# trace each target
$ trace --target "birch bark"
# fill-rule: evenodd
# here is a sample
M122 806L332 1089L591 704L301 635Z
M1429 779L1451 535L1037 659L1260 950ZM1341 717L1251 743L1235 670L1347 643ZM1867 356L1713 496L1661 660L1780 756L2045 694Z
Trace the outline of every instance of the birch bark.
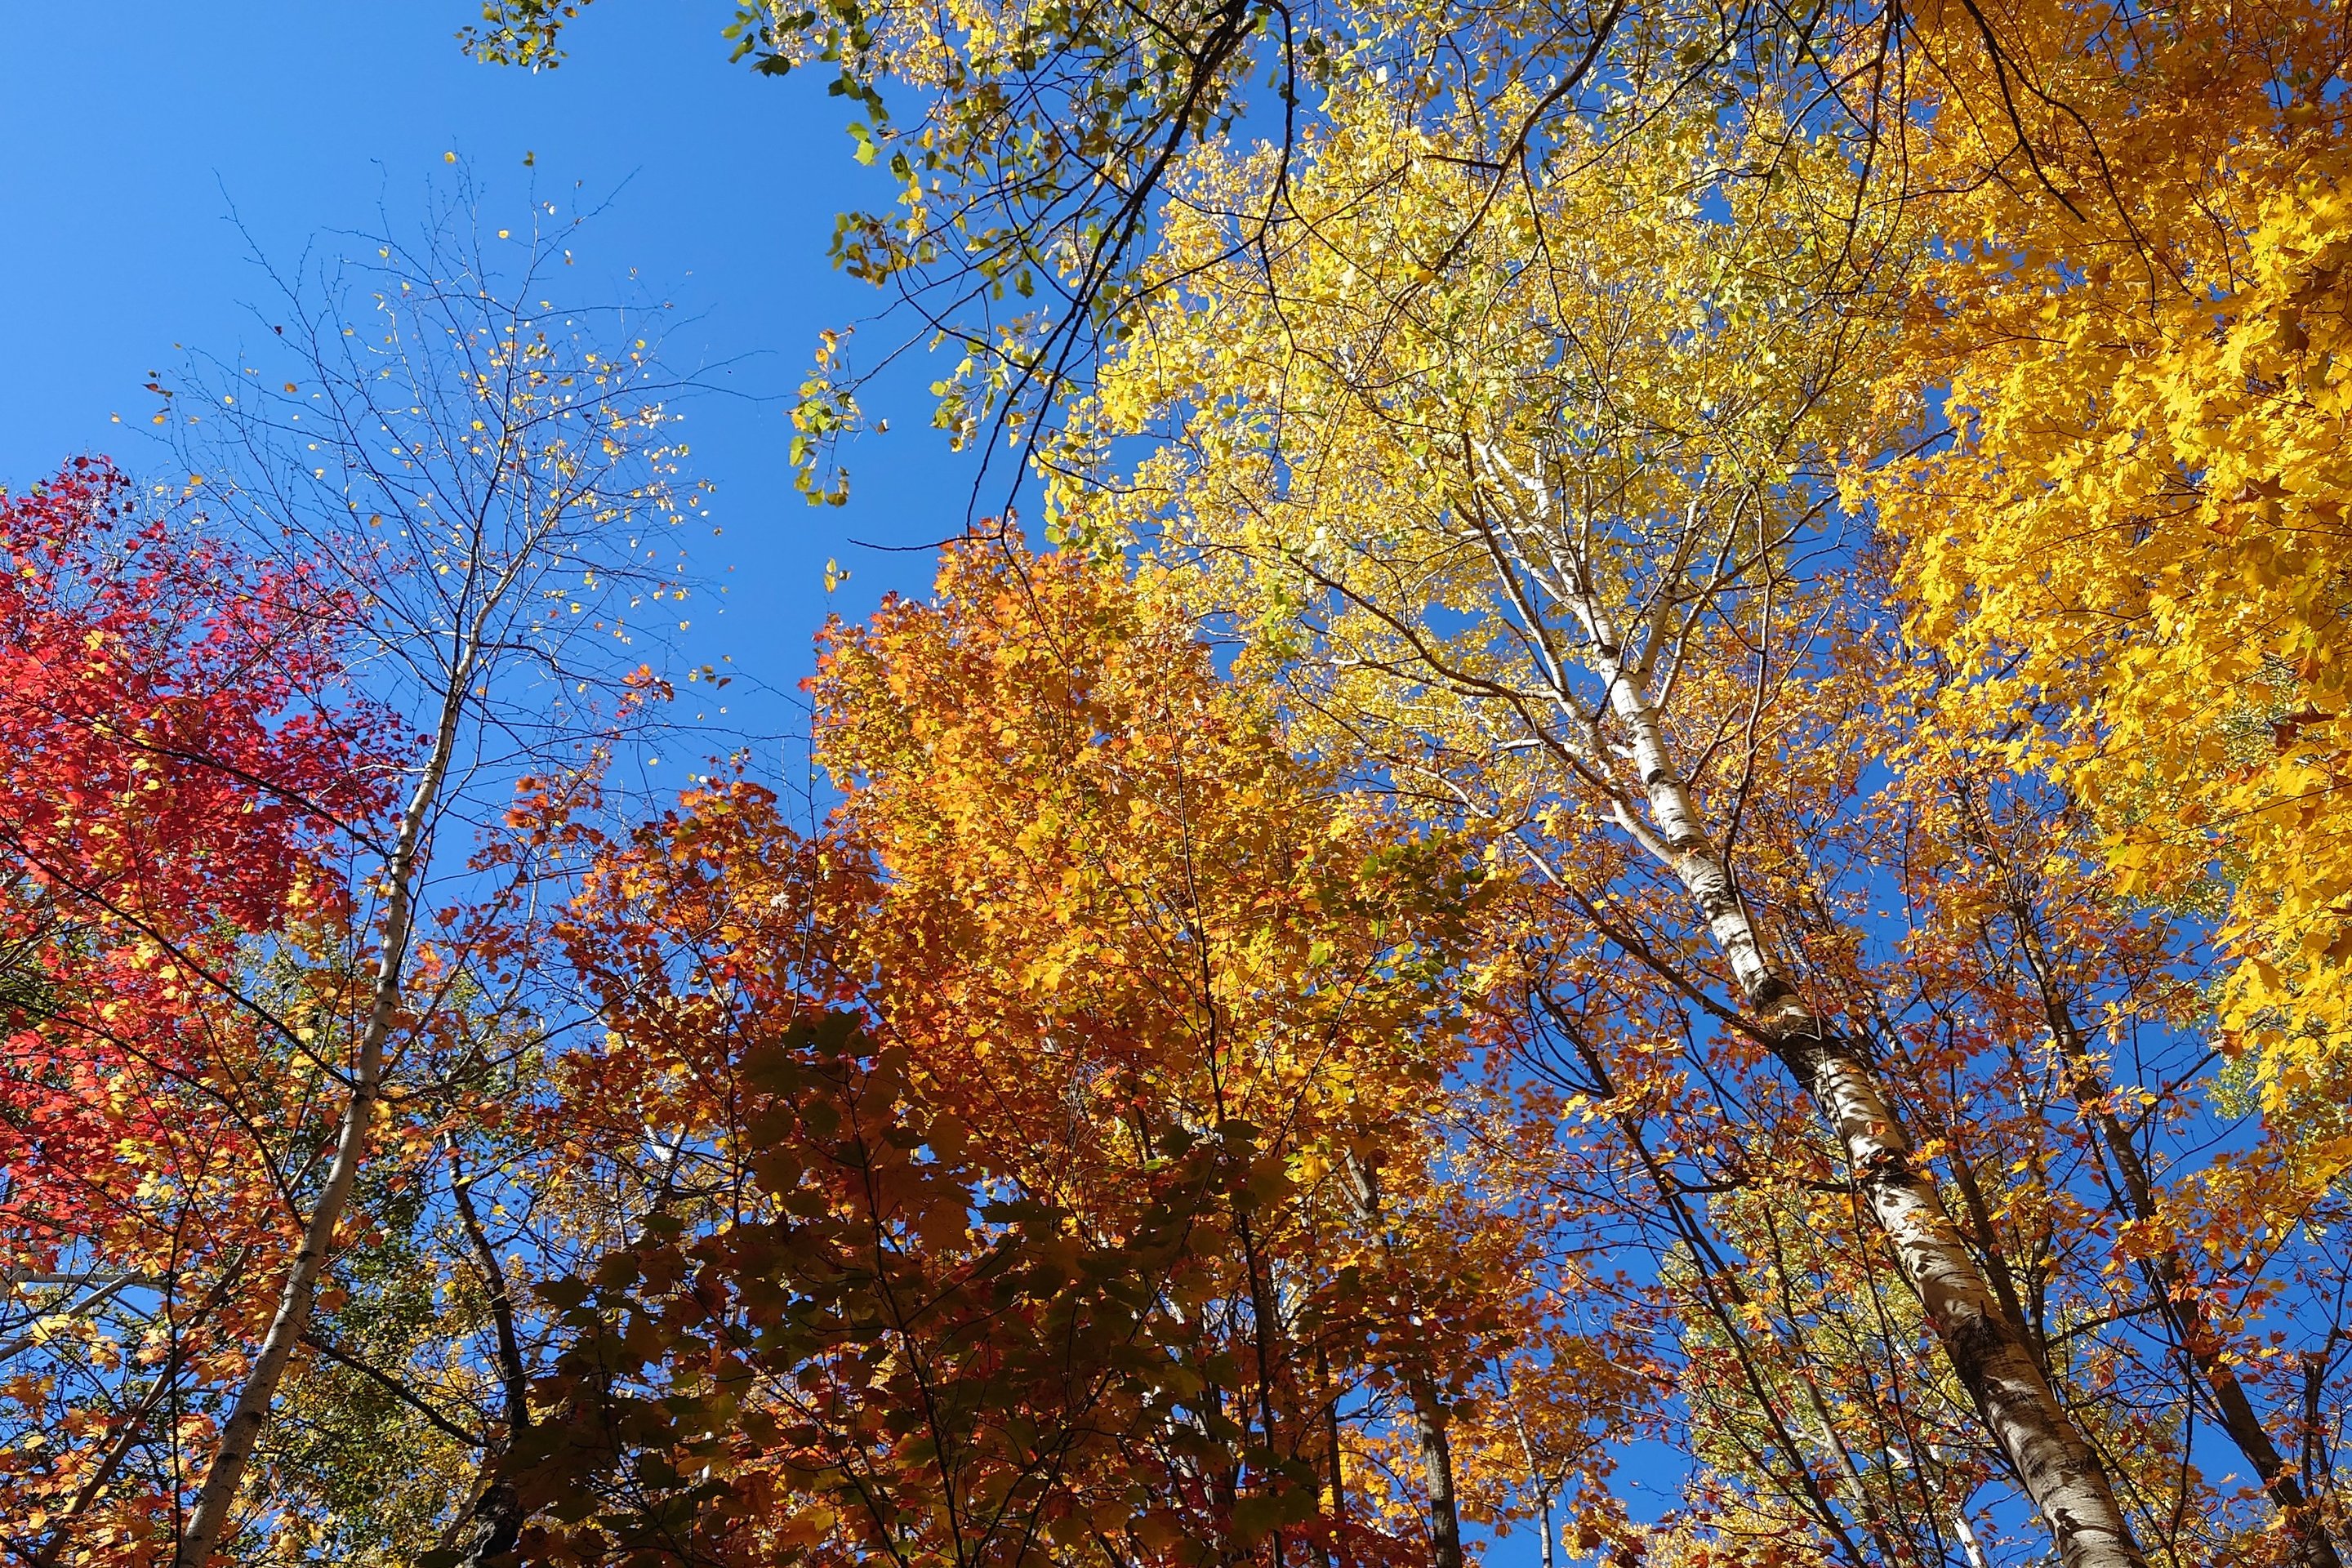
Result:
M1647 820L1621 805L1624 825L1680 882L1731 968L1757 1030L1834 1130L1858 1187L1990 1433L2048 1528L2064 1568L2146 1568L2105 1469L2041 1371L2020 1327L2003 1312L1948 1212L1862 1046L1811 1010L1776 965L1739 898L1726 858L1706 831L1648 692L1648 670L1623 661L1607 626L1587 610L1587 627L1600 649L1591 668L1607 683L1610 710L1624 731Z

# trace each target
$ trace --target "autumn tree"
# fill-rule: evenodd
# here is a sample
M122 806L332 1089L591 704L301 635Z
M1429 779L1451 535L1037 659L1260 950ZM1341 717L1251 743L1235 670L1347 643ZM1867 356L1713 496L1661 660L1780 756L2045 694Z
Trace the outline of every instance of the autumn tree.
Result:
M1826 460L1858 408L1874 339L1808 309L1847 243L1844 162L1792 132L1742 145L1700 121L1566 161L1469 248L1456 241L1486 130L1465 118L1442 138L1407 121L1376 90L1317 143L1311 178L1292 161L1207 162L1166 255L1172 289L1104 377L1102 437L1149 429L1163 443L1125 482L1066 487L1076 527L1104 515L1207 575L1204 603L1238 605L1299 668L1302 699L1424 796L1454 799L1516 834L1542 875L1563 821L1594 817L1627 837L1688 903L1738 1001L1719 1020L1771 1048L1842 1140L1845 1164L1988 1429L2071 1563L2138 1559L2109 1479L1926 1173L1868 1039L1808 994L1743 893L1737 852L1746 785L1791 690L1785 617L1803 595L1802 557L1827 507ZM1303 214L1297 226L1237 260L1222 221L1278 175ZM1598 930L1617 929L1605 883L1580 890ZM1710 170L1761 167L1769 180L1717 182ZM1711 814L1700 805L1711 773L1726 792ZM1706 201L1727 205L1718 222L1696 222Z
M2002 747L2009 764L2045 771L2091 832L2121 894L2217 921L2236 963L2218 987L2222 1044L2238 1087L2267 1120L2259 1226L2291 1233L2339 1184L2345 897L2341 709L2343 414L2326 346L2344 321L2333 282L2344 251L2341 18L2297 7L2248 18L2056 5L1992 8L1984 23L2007 38L2013 114L1986 111L1987 70L1958 51L1917 164L1931 185L1959 164L2006 155L2017 180L1944 189L1927 211L1945 243L1917 278L1909 335L1914 374L1889 376L1879 391L1888 409L1916 422L1937 399L1927 451L1851 479L1905 538L1914 635L1948 651L1969 678L1950 692L1945 721L1958 744ZM2179 1282L2168 1289L2220 1423L2282 1510L2301 1521L2305 1561L2335 1562L2307 1467L2292 1462L2301 1390L2249 1397L2230 1335L2207 1321L2204 1291ZM2160 1207L2126 1160L2137 1209Z
M11 1441L5 1470L20 1508L9 1533L29 1562L58 1563L69 1538L138 1551L171 1496L167 1461L186 1387L227 1374L254 1326L253 1263L278 1245L274 1213L323 1131L308 1021L339 989L315 960L346 913L336 855L345 836L373 831L389 799L383 763L402 742L348 681L350 599L307 562L266 565L191 528L188 509L152 505L110 464L81 458L45 484L0 502L6 556L8 766L0 824L8 853L6 1041L0 1052L0 1134L6 1142L0 1238L11 1295L32 1297L0 1327Z
M614 1064L643 1028L709 1062L689 1080L715 1087L750 1070L737 1053L822 1005L854 1007L858 1035L798 1037L743 1101L701 1110L688 1141L746 1176L637 1282L633 1265L589 1300L564 1407L608 1409L577 1392L609 1379L626 1397L574 1447L611 1456L598 1467L559 1453L525 1491L571 1474L694 1476L710 1442L732 1455L698 1488L682 1479L592 1516L593 1529L652 1552L775 1551L761 1519L793 1518L816 1553L896 1543L969 1561L1460 1557L1463 1508L1514 1506L1477 1478L1493 1358L1504 1352L1586 1422L1625 1395L1607 1360L1535 1289L1520 1220L1454 1181L1443 1163L1444 1078L1461 1052L1454 952L1472 889L1452 850L1329 802L1282 747L1250 693L1220 681L1173 605L1093 565L982 539L950 552L932 604L887 605L869 628L838 628L819 685L820 751L845 790L832 837L797 845L757 791L714 792L612 863L628 899L598 905L575 950L598 967L635 954L611 988ZM934 1402L920 1435L827 1395L849 1314L865 1313ZM881 1271L819 1264L835 1224ZM811 898L871 866L867 907ZM706 1386L745 1411L701 1439ZM1601 1459L1588 1445L1553 1482L1563 1496ZM1039 1316L1057 1326L1049 1366L1030 1345ZM716 1355L746 1369L713 1383L689 1369ZM654 1544L663 1519L707 1546ZM583 1537L557 1522L545 1538L559 1557ZM1147 1363L1161 1394L1131 1384Z
M1916 419L1930 390L1941 399L1935 449L1853 479L1909 542L1916 636L1948 649L1974 675L1955 724L2035 702L2050 718L2013 738L2017 763L2049 769L2100 825L2108 858L2130 895L2217 914L2240 961L2222 995L2223 1025L2266 1107L2305 1130L2304 1181L2322 1189L2341 1175L2347 897L2342 637L2347 614L2342 279L2347 246L2342 18L2324 8L2290 7L2242 21L2201 8L2158 16L2061 5L1995 13L2017 40L2032 179L1948 194L1933 211L1950 244L1916 280L1916 375L1888 378L1883 396ZM1928 179L2011 135L1978 115L1947 110L1920 149ZM1952 95L1981 91L1976 77L1958 76Z
M554 866L501 821L521 775L560 796L584 791L638 695L625 640L683 587L664 541L688 498L673 488L662 380L634 323L538 302L572 229L549 208L520 241L478 231L463 205L437 213L423 241L286 281L270 364L204 362L159 395L185 479L138 498L100 470L14 508L24 592L28 670L80 686L18 711L27 768L81 767L96 795L63 807L27 773L16 825L26 989L16 1056L26 1092L85 1100L86 1135L58 1123L17 1186L8 1244L16 1268L88 1279L79 1331L11 1340L32 1442L58 1500L26 1552L43 1562L152 1561L170 1533L184 1563L228 1548L288 1550L349 1513L387 1550L441 1513L526 1409L501 1290L466 1294L463 1331L434 1336L433 1276L499 1278L474 1221L463 1147L499 1124L563 1012L533 984L532 910ZM421 1444L410 1475L359 1457L393 1432ZM274 1458L263 1438L290 1401L296 1434Z
M1513 1300L1524 1238L1505 1213L1479 1224L1480 1194L1442 1176L1444 1083L1462 1047L1445 1033L1464 952L1460 885L1443 837L1417 844L1396 825L1324 805L1247 691L1220 685L1163 588L1131 595L1073 561L964 552L948 561L933 607L887 610L869 632L838 640L820 683L820 754L851 787L845 812L892 877L884 931L901 968L928 964L940 978L897 1005L919 1061L972 1105L966 1115L1033 1165L1029 1178L1074 1205L1104 1204L1176 1129L1248 1144L1264 1186L1299 1189L1288 1204L1237 1200L1227 1220L1242 1276L1227 1285L1243 1373L1233 1396L1267 1449L1324 1471L1335 1509L1347 1506L1334 1429L1351 1379L1369 1375L1406 1436L1441 1562L1459 1558L1456 1405L1475 1381L1480 1342L1526 1337L1544 1378L1591 1362L1591 1351Z
M1181 1424L1174 1407L1202 1376L1167 1337L1168 1300L1192 1294L1198 1261L1189 1222L1201 1194L1226 1186L1209 1147L1157 1169L1124 1237L1092 1237L993 1174L951 1103L914 1091L906 1052L860 1032L858 987L834 966L874 888L853 848L793 835L763 789L741 784L701 793L601 858L566 938L607 1004L605 1038L561 1062L576 1162L629 1159L596 1131L637 1112L636 1138L662 1148L663 1188L635 1237L595 1255L590 1277L544 1284L570 1342L540 1390L544 1413L509 1459L527 1561L738 1561L921 1552L957 1562L1026 1561L1099 1534L1167 1546L1187 1499L1180 1469L1231 1434Z
M617 716L635 705L617 646L662 615L644 605L685 593L665 536L684 515L663 398L673 391L630 313L560 309L538 297L578 225L546 205L521 236L485 233L462 188L414 247L388 240L373 258L289 282L281 305L292 320L302 380L274 385L260 365L221 366L210 378L219 414L181 412L187 446L220 464L216 504L253 532L295 542L364 595L377 679L416 725L419 752L378 870L366 875L352 962L371 982L341 1048L348 1095L333 1157L306 1215L269 1328L230 1409L180 1542L180 1561L201 1565L228 1531L277 1394L312 1315L396 1068L410 1068L394 1149L411 1160L460 1127L509 1042L484 1038L481 1023L521 1009L531 968L501 929L530 910L544 867L530 854L496 853L470 889L468 854L520 781L544 772L559 794L592 775ZM505 1332L498 1334L493 1385L520 1390L522 1371ZM507 1426L528 1419L509 1399Z
M1801 984L1866 1037L1911 1124L1939 1151L1948 1205L1987 1278L2105 1459L2151 1556L2182 1562L2287 1561L2303 1550L2220 1415L2224 1402L2253 1404L2305 1487L2327 1485L2312 1437L2336 1417L2316 1362L2291 1349L2327 1335L2341 1268L2326 1238L2337 1202L2301 1209L2306 1229L2270 1230L2256 1188L2278 1189L2277 1151L2213 1077L2199 980L2208 970L2196 926L2136 912L2098 862L2092 826L2042 781L2016 779L1994 756L1953 755L1934 723L1936 679L1888 630L1849 623L1825 642L1794 731L1745 775L1743 895L1780 933ZM1653 1354L1695 1362L1684 1439L1705 1464L1674 1535L1683 1548L1867 1561L2002 1560L2014 1524L1969 1500L2004 1479L1987 1458L1962 1389L1909 1359L1917 1305L1846 1207L1838 1169L1751 1046L1712 1041L1649 959L1676 956L1674 930L1621 902L1608 919L1649 955L1628 966L1563 901L1531 971L1523 1066L1559 1095L1571 1138L1528 1140L1518 1178L1586 1204L1591 1240L1622 1260L1655 1257L1663 1332Z
M423 1419L471 1472L443 1559L541 1553L1114 1556L1465 1556L1462 1520L1567 1511L1580 1544L1687 1563L1936 1562L2014 1550L1969 1500L2013 1486L2070 1563L2338 1561L2327 1432L2341 1421L2344 915L2342 770L2342 26L2323 9L2139 11L2032 0L2010 5L1633 6L742 8L737 54L772 75L822 65L896 204L842 220L834 253L959 359L934 391L950 438L1038 459L1065 559L980 542L950 554L937 600L832 633L817 698L839 819L794 836L751 788L710 786L630 839L584 829L581 755L488 719L510 639L469 620L566 549L529 521L589 447L466 434L477 398L563 398L564 376L500 325L453 384L378 360L422 393L344 405L322 458L236 377L204 400L242 444L240 517L310 530L331 604L387 609L425 721L385 881L351 863L285 993L338 999L320 1093L249 1098L318 1148L245 1160L307 1238L208 1386L243 1380L182 1553L204 1561L307 1326L362 1174L415 1194L370 1213L462 1241L480 1348L387 1330L393 1369L331 1334L307 1348ZM533 784L482 873L536 888L548 856L596 860L561 940L593 999L585 1045L561 1049L521 999L549 951L520 890L478 900L417 937L407 869L464 795L459 732L520 737ZM1601 1489L1600 1421L1679 1442L1694 1463L1683 1516L1636 1528ZM803 489L835 500L861 387L834 336L794 414ZM545 66L584 0L487 6L477 53ZM461 1115L487 1062L548 1064L544 1094ZM83 1381L147 1430L147 1413L89 1336ZM413 570L349 552L362 514L388 519ZM597 523L667 504L658 476L605 491ZM631 463L656 421L625 408L598 449ZM85 1323L131 1290L62 1269ZM285 919L259 907L234 954L278 956ZM919 1435L870 1390L940 1396ZM1195 646L1199 625L1235 638L1232 682ZM435 1355L474 1420L416 1390ZM520 619L530 656L563 665L551 624Z

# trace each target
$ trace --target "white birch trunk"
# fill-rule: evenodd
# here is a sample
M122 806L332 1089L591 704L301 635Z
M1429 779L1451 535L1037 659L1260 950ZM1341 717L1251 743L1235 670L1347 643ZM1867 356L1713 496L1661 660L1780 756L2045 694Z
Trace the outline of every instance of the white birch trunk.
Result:
M1647 808L1648 823L1628 822L1684 887L1731 967L1759 1030L1837 1133L1852 1174L1980 1415L2050 1531L2064 1568L2146 1568L2102 1464L2057 1398L2017 1326L2001 1312L1863 1051L1807 1007L1772 963L1734 887L1727 862L1705 829L1646 691L1646 672L1629 668L1612 652L1593 664L1608 684L1611 710L1625 732ZM1605 626L1591 626L1604 651L1614 647Z

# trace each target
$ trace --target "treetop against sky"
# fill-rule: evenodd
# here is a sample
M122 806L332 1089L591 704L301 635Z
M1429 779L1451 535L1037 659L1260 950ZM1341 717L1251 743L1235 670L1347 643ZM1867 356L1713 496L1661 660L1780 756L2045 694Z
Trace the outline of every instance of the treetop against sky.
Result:
M25 1565L895 1563L959 1568L1599 1564L2336 1568L2352 1520L2336 1472L2352 1370L2343 1213L2352 1173L2352 718L2347 36L2339 9L2012 0L1772 6L1499 3L637 6L499 0L476 8L255 6L99 34L61 14L0 12L16 58L0 546L0 1553Z

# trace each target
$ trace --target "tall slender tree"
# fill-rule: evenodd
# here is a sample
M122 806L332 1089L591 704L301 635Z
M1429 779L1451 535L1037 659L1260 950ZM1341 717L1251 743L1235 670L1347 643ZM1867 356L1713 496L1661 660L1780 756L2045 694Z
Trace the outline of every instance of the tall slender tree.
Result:
M1699 795L1712 759L1768 747L1792 701L1784 622L1828 508L1828 458L1857 416L1875 338L1809 309L1848 240L1835 218L1852 177L1838 156L1792 132L1742 142L1708 119L1673 122L1614 145L1561 149L1559 177L1518 192L1512 212L1465 247L1456 214L1475 195L1487 128L1465 115L1444 137L1404 121L1388 92L1370 91L1313 144L1311 175L1295 159L1207 163L1169 243L1170 295L1144 318L1104 380L1102 438L1156 430L1164 444L1101 504L1085 480L1063 492L1079 530L1098 516L1205 574L1204 603L1241 603L1297 666L1301 696L1428 796L1453 795L1510 827L1545 799L1626 835L1682 899L1719 958L1723 1026L1752 1036L1776 1055L1839 1140L1848 1174L1994 1442L2070 1564L2141 1562L2109 1476L1950 1215L1867 1039L1803 989L1787 950L1762 930L1738 878L1739 790L1709 812ZM1226 219L1278 174L1301 220L1236 260ZM1613 889L1578 889L1605 932Z

